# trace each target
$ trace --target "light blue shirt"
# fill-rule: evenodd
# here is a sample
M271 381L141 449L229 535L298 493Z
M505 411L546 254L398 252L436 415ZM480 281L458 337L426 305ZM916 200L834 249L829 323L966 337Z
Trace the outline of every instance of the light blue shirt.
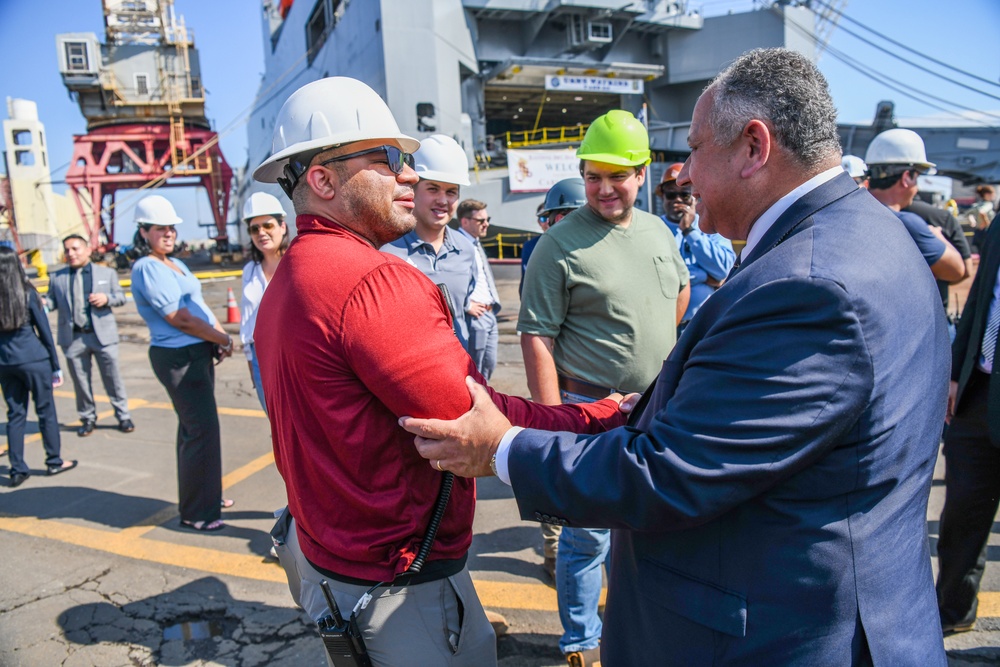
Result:
M681 322L691 320L699 308L714 292L716 288L707 284L706 280L710 277L721 282L727 277L735 262L735 254L731 242L718 234L707 234L700 231L697 216L687 235L682 232L678 224L671 221L664 216L661 217L674 237L683 260L689 271L691 291L689 304Z
M187 334L166 322L165 316L185 308L194 316L213 326L217 323L215 316L203 300L200 282L180 260L170 259L184 274L178 273L152 257L143 257L134 264L132 271L132 292L138 311L150 330L152 347L177 348L205 342L201 339Z
M455 317L453 322L454 330L464 348L469 349L469 334L465 313L469 305L469 300L476 283L477 267L475 260L476 251L470 241L450 228L446 228L444 239L440 250L436 252L431 244L420 239L414 230L393 242L384 246L379 250L395 255L418 269L436 284L443 284L447 287L451 297Z

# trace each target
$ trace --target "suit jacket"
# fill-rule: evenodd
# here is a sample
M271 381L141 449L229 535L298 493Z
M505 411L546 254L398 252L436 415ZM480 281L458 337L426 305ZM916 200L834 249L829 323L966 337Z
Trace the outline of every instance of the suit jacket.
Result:
M589 437L525 430L513 440L508 461L514 492L524 519L547 514L571 525L613 528L611 567L602 648L605 665L757 665L946 664L931 573L926 526L927 503L945 405L949 366L947 329L930 272L899 220L844 174L807 193L782 214L735 273L696 314L664 364L645 412L636 425Z
M1000 215L989 226L982 244L979 266L960 319L952 349L952 380L959 382L955 411L961 409L963 397L979 358L990 307L1000 265ZM994 446L1000 447L1000 363L995 359L988 387L988 409L989 437Z
M125 305L126 299L115 270L101 265L90 263L91 271L89 286L86 274L84 280L84 297L91 293L103 293L108 295L108 304L103 307L88 306L93 331L102 346L110 345L118 342L119 338L116 321L111 308ZM58 310L57 343L64 348L69 346L73 340L70 269L66 268L55 273L50 281L47 303L50 310Z

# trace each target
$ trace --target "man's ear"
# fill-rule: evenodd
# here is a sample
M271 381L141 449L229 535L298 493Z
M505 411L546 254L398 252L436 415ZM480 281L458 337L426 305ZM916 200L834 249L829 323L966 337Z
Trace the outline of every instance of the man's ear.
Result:
M742 166L740 174L742 178L750 178L766 164L770 156L773 138L769 127L762 120L754 119L746 124L739 140L744 142L743 153L744 162Z
M336 170L328 169L316 165L309 168L304 176L307 185L316 195L322 199L329 200L333 199L340 186L340 182L336 175Z

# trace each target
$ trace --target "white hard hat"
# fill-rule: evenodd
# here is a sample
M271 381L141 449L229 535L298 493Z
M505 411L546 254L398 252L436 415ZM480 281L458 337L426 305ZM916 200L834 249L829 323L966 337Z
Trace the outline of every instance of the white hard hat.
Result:
M470 186L468 159L464 150L454 139L446 135L436 134L422 140L419 148L414 154L414 170L421 179L436 181L464 186Z
M876 165L910 165L920 168L926 173L933 173L934 164L927 161L924 143L920 136L914 131L900 128L894 128L883 132L876 136L868 146L865 157L865 161L874 173Z
M178 217L173 206L169 200L160 195L149 195L136 203L134 221L136 225L142 224L166 226L173 226L181 223L182 219Z
M255 192L244 202L242 218L245 222L257 216L279 216L283 218L287 215L278 199L272 195L264 192Z
M867 165L860 157L852 155L844 155L842 158L841 167L853 178L862 178L866 176L868 169Z
M272 155L256 168L252 176L259 182L277 182L291 157L357 141L383 139L398 143L404 152L412 153L420 146L420 141L401 133L392 113L380 96L365 83L349 77L328 77L305 85L293 93L282 106L277 116L272 139Z

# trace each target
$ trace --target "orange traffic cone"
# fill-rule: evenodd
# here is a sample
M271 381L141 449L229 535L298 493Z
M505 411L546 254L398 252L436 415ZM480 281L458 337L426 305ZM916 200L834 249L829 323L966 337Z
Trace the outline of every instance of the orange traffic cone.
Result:
M232 288L227 288L227 323L233 324L236 323L240 323L241 319L239 309Z

